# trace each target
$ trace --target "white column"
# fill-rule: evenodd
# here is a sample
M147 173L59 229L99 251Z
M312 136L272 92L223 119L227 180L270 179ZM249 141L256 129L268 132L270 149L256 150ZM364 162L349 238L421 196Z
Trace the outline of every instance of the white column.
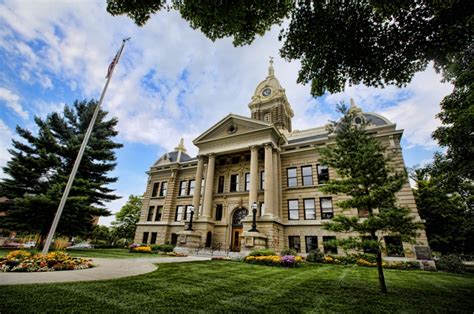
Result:
M273 161L272 144L265 144L265 183L264 192L265 214L267 216L274 216L275 211L274 210L274 198L273 167Z
M252 146L251 149L250 172L250 179L249 202L249 215L253 214L252 213L252 206L254 202L257 202L257 197L259 181L258 166L258 147L256 146Z
M275 216L279 217L280 213L279 194L279 188L278 171L278 167L277 169L278 163L278 153L275 149L273 152L272 164L273 170L273 196L274 194L273 203L274 201L273 206L274 207L273 212Z
M194 208L195 214L195 218L203 213L198 213L199 209L201 193L201 184L203 172L203 166L204 162L202 156L198 156L198 161L195 180L195 186L193 198L192 203Z
M207 172L205 182L205 191L203 203L203 217L207 217L210 218L211 216L212 208L213 186L214 181L215 161L215 155L213 154L209 154L208 161Z

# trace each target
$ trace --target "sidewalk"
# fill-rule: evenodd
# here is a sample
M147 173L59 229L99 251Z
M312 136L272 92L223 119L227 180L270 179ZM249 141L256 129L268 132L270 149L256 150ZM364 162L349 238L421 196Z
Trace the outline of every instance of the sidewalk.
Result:
M211 259L208 257L203 257L190 256L186 257L172 257L150 258L124 259L116 259L96 258L92 259L96 267L82 270L67 271L45 272L17 273L19 272L5 273L0 273L0 285L30 284L37 283L75 282L82 281L106 280L139 275L154 271L158 267L153 264L168 263L174 263L198 261L206 261Z

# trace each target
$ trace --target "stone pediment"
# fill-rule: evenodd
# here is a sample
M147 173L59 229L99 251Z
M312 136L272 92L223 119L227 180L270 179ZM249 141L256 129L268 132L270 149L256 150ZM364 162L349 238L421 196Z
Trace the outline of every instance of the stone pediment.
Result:
M270 129L274 126L270 123L232 114L230 114L224 118L202 134L192 142L196 145L200 143L207 142L215 140L223 139L235 137L245 134L249 134L253 132L265 129Z

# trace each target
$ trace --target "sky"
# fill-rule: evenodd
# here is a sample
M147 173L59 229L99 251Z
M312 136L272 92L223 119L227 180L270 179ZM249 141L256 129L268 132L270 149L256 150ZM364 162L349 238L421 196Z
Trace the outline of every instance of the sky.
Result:
M284 88L294 112L293 124L298 130L319 126L337 118L336 104L353 99L363 111L382 114L404 131L402 145L406 166L411 167L428 163L435 152L441 150L430 134L441 124L435 116L440 110L439 102L452 91L452 85L441 82L442 78L430 66L424 71L416 74L411 83L402 88L391 86L381 89L361 85L347 86L344 92L314 98L310 94L310 86L296 83L300 62L287 62L279 57L279 26L275 26L262 37L257 37L252 45L235 48L229 38L213 42L193 28L175 12L161 12L153 16L144 27L138 27L126 16L113 17L106 12L106 1L57 1L47 0L25 1L0 1L0 167L5 166L10 157L8 151L12 138L19 138L15 133L16 124L35 132L34 116L44 117L49 113L62 110L65 104L71 105L76 99L98 99L104 85L108 66L120 46L122 38L131 37L117 66L103 103L103 108L119 120L117 141L125 146L116 151L118 165L111 175L118 177L118 181L111 186L122 198L108 204L107 208L116 213L131 194L143 194L146 188L147 170L164 153L174 149L182 136L189 154L194 156L197 152L191 141L229 113L250 116L248 105L258 83L266 77L269 57L274 56L275 74ZM108 225L115 217L101 217L100 224ZM0 169L0 178L7 176Z

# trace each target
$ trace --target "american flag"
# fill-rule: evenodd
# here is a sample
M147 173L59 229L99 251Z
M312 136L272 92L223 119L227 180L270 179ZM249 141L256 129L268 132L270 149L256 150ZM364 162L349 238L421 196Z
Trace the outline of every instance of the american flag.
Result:
M108 68L108 72L107 73L106 78L109 78L116 64L117 64L120 52L120 50L119 50L113 59Z

